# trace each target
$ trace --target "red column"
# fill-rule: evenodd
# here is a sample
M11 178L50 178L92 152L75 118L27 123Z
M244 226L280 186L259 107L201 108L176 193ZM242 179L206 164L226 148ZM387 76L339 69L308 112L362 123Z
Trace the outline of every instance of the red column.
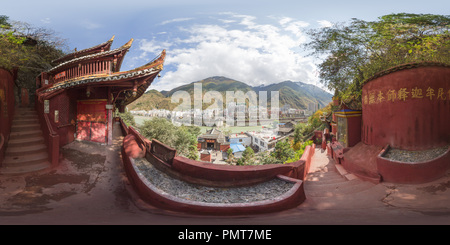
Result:
M112 135L113 125L113 109L111 93L111 90L108 86L108 102L106 106L107 111L108 123L107 128L108 126L107 135L108 135L107 139L107 143L108 145L112 145L113 139Z

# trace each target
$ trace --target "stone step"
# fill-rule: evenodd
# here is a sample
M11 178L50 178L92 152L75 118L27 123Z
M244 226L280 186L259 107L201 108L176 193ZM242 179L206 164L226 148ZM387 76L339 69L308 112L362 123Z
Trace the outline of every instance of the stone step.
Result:
M16 132L11 132L10 135L10 140L22 139L30 137L38 136L42 136L42 132L39 128L39 130L35 129L37 130L20 131Z
M37 117L33 118L32 117L28 117L26 118L14 118L12 124L12 125L16 125L33 124L39 124L39 119Z
M36 115L17 115L12 119L15 120L38 120L39 122L39 117Z
M16 109L16 113L25 113L32 112L36 112L36 111L35 109L27 108L28 109L22 108L18 108L20 109Z
M16 115L21 114L34 114L38 115L37 114L35 110L16 110L15 113Z
M39 153L28 154L20 156L5 156L5 157L2 164L3 167L13 167L30 165L48 161L48 153L46 152L37 152Z
M23 124L15 125L13 124L11 128L11 132L28 131L39 129L40 129L40 124L38 123L33 123L31 124Z
M20 138L16 139L10 139L8 142L8 147L13 146L21 146L38 143L44 143L44 138L41 133L41 135L37 136Z
M6 156L22 156L30 154L38 153L42 152L46 152L47 148L45 144L43 143L35 143L33 144L21 146L8 146L6 150Z
M0 172L1 174L10 175L21 174L43 170L51 167L51 165L49 161L43 161L41 162L27 165L23 166L8 166L0 168Z

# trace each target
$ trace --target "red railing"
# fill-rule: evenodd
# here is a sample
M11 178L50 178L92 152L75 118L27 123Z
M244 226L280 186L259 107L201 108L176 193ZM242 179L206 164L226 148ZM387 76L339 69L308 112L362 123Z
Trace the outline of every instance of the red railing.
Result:
M59 136L56 132L52 127L50 121L48 117L48 114L44 113L44 104L42 103L36 98L35 101L35 105L39 120L41 129L43 133L44 139L45 142L47 146L47 150L50 162L53 167L57 166L59 162Z

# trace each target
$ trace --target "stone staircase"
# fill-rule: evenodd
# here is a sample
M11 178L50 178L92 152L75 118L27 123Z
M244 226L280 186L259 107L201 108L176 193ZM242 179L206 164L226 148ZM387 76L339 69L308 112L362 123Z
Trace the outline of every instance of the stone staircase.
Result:
M25 107L16 108L15 115L13 119L11 131L5 154L0 172L2 174L20 174L42 170L51 167L47 151L47 147L44 141L44 137L40 127L40 125L37 113L34 108Z
M304 188L308 202L315 207L333 207L346 205L350 202L358 200L361 205L374 199L370 195L372 189L377 186L376 184L362 180L353 175L346 172L341 165L337 164L331 159L320 149L317 148L312 160L313 165L305 179ZM307 204L303 206L309 206Z

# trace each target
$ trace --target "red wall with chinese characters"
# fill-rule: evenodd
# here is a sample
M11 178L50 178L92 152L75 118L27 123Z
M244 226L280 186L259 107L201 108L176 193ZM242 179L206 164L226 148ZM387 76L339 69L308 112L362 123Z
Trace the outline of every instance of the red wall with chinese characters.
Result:
M388 144L394 148L409 150L418 150L450 144L450 67L428 64L412 66L406 66L372 80L364 84L362 92L362 139L364 143L371 145L384 146Z

